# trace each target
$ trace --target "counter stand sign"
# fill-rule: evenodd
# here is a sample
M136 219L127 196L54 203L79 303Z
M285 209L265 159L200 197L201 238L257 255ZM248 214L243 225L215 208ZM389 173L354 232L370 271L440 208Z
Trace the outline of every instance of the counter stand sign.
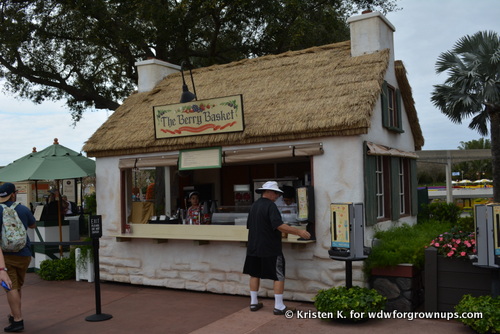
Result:
M101 313L100 283L99 262L99 238L102 237L102 218L99 214L95 216L90 216L90 235L92 240L94 261L94 272L96 309L96 314L86 317L85 320L92 322L102 321L107 320L112 318L112 315L106 314Z

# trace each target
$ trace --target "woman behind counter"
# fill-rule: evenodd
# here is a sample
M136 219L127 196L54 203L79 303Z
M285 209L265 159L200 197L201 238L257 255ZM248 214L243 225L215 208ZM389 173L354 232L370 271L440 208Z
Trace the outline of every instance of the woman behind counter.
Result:
M194 191L189 194L189 198L191 205L188 209L187 214L187 222L188 224L199 225L200 223L201 212L201 208L199 200L199 193L195 191Z

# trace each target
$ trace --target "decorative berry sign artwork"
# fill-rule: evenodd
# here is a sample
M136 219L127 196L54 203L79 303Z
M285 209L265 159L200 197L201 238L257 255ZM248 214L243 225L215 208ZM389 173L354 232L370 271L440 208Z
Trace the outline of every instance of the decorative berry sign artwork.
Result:
M156 139L167 138L201 135L243 131L244 127L243 116L243 102L242 95L235 95L226 97L195 101L190 102L153 107L155 130Z

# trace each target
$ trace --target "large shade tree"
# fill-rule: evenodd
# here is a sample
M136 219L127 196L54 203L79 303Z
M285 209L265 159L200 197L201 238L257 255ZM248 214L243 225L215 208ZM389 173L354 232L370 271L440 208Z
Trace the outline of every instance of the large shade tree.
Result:
M350 37L345 18L361 9L376 9L386 12L396 9L396 0L113 0L0 0L0 78L5 80L5 88L19 97L38 102L46 100L65 100L77 122L85 110L93 108L114 110L135 89L138 78L134 62L153 57L177 64L187 60L196 66L226 63L240 59L277 53L346 40Z
M449 119L456 123L461 123L465 119L472 117L468 128L478 131L481 136L486 136L490 133L492 157L494 198L494 202L500 202L500 38L496 32L485 31L469 36L464 36L456 42L452 49L439 55L436 65L437 73L447 72L449 75L443 84L435 85L431 100Z

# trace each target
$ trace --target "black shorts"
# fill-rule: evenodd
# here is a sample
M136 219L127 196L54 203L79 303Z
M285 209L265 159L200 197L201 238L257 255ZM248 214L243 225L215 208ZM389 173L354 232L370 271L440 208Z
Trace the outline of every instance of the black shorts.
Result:
M262 257L248 256L247 254L245 261L243 273L255 277L263 279L270 279L276 281L285 281L285 260L283 255L276 256L270 257Z

